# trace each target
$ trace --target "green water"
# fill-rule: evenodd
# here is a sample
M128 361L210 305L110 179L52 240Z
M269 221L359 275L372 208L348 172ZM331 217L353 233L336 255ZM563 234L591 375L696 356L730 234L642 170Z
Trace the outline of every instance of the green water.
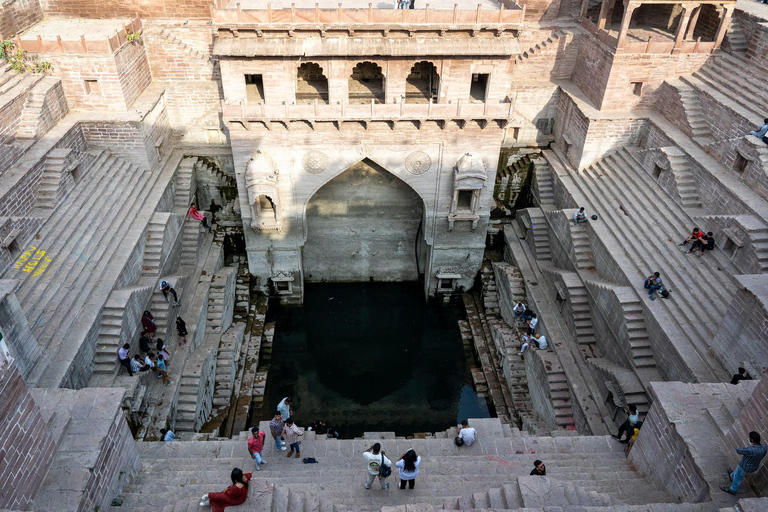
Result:
M268 411L272 411L284 396L294 397L294 417L298 426L305 427L317 419L331 425L345 438L358 436L367 431L393 431L400 436L443 430L463 419L489 417L489 410L484 398L477 397L471 385L471 379L457 323L463 310L459 300L446 305L439 301L424 302L422 288L416 283L359 283L307 284L303 306L288 306L270 303L268 321L276 321L272 360L267 383Z

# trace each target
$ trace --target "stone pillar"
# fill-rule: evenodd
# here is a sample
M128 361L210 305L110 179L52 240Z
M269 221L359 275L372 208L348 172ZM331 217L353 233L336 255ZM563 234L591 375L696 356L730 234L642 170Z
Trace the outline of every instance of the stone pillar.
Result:
M693 39L695 29L702 7L700 4L699 6L695 8L691 16L688 28L686 33L685 40L689 40Z
M638 4L632 4L628 2L626 6L621 25L617 39L617 49L623 48L628 30L634 10L640 5Z
M609 32L610 30L611 25L610 21L613 17L613 14L615 7L616 0L610 0L609 3L608 9L606 15L606 20L608 27Z
M598 23L598 29L604 29L606 24L607 14L611 0L602 0L601 9L599 14Z
M589 4L589 0L582 0L582 2L580 14L580 19L581 19L585 18L588 10Z
M715 49L719 48L726 33L734 8L734 5L723 5L723 12L719 26L716 34L714 48Z
M682 11L677 29L674 46L673 48L673 52L679 51L680 47L682 44L691 15L691 10L690 6L686 6L682 6Z

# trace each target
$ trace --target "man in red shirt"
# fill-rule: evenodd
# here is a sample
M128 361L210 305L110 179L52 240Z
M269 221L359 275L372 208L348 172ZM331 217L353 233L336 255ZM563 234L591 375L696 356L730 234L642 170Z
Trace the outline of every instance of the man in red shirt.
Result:
M694 227L690 236L681 243L678 245L683 246L684 246L690 241L694 242L700 238L704 239L705 235L698 227Z
M260 464L266 464L266 461L262 459L261 453L263 449L265 437L265 432L258 429L258 427L253 427L251 431L253 435L247 442L248 452L256 462L256 471L261 471Z

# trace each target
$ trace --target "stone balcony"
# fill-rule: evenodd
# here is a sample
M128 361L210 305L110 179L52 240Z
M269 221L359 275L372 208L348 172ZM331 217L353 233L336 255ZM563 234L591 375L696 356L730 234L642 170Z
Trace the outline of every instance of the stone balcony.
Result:
M372 100L370 104L349 104L345 102L330 104L318 102L311 104L222 104L223 117L225 121L243 123L254 121L267 123L272 121L287 123L292 121L327 122L362 121L444 121L448 120L465 121L471 120L484 121L503 121L505 126L519 121L520 117L514 109L514 104L510 102L469 102L416 104L412 103L376 103Z

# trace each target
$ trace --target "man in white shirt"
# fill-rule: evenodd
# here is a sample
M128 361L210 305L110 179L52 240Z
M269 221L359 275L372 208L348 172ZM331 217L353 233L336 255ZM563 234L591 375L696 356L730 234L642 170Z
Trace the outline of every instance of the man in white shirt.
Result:
M366 490L369 490L372 483L378 477L381 485L381 489L389 489L389 483L385 481L387 477L381 476L380 467L382 464L391 469L391 460L386 457L385 452L381 448L380 443L375 443L365 451L363 455L366 460L367 470L367 478L364 486Z
M128 371L130 376L133 376L133 372L131 366L131 362L129 350L130 348L130 344L126 343L118 351L118 356L121 364L126 367Z
M526 310L526 306L521 302L518 302L513 309L515 320L520 321L522 321L523 317L524 314Z
M537 315L534 313L531 318L528 322L528 334L529 336L534 334L534 331L536 326L538 322Z
M154 353L150 351L151 352L148 352L144 360L145 365L147 365L150 369L154 370L156 365L152 359L153 356L154 358Z
M292 400L290 397L286 397L278 404L277 408L278 412L280 412L283 422L292 416L292 409L291 411Z
M548 343L546 338L544 335L536 334L535 334L531 340L531 341L535 343L538 349L543 350L547 350L548 348Z
M575 212L574 217L574 222L577 224L585 222L587 222L587 216L584 207L581 207Z
M457 438L462 440L464 445L469 446L475 441L476 433L476 429L469 426L468 420L463 420L460 426L461 428Z

